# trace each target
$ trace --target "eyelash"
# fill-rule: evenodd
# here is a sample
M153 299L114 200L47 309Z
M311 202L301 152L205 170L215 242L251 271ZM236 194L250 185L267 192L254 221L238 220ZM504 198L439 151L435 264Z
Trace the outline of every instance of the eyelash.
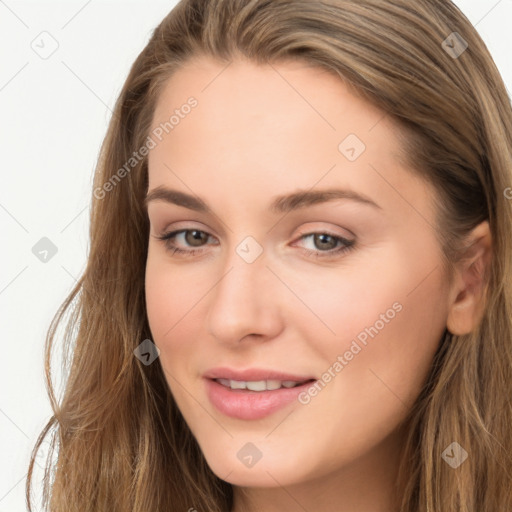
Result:
M302 250L306 255L318 258L325 258L343 254L353 249L356 242L327 232L318 231L301 235L300 239L302 239L316 235L327 235L335 240L344 244L344 246L326 251L318 251L302 248ZM188 250L179 248L171 242L178 234L194 231L210 235L204 231L195 229L182 229L165 233L159 236L156 236L157 239L165 243L166 247L172 254L178 253L188 257L204 251L202 248L198 249L190 249Z

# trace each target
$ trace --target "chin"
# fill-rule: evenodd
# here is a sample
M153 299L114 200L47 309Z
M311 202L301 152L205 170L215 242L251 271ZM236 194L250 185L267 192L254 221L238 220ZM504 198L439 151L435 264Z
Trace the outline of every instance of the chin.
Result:
M206 462L214 474L219 478L233 485L245 487L275 487L296 484L309 478L313 475L304 474L304 454L299 453L291 446L286 446L286 440L281 440L277 443L282 449L277 448L266 440L251 442L245 439L230 438L228 445L223 446L217 443L213 446L201 446ZM310 464L310 471L314 464L308 457ZM286 452L291 452L290 457Z
M296 483L297 479L285 468L273 466L268 467L260 461L253 468L241 467L240 463L235 469L231 464L218 461L213 464L209 464L211 469L216 476L232 485L243 487L260 487L271 488Z

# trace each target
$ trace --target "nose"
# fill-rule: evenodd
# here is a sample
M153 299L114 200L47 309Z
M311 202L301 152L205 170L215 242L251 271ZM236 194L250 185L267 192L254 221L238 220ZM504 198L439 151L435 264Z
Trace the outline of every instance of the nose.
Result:
M210 294L207 317L207 327L210 334L221 343L233 345L237 345L245 338L254 338L263 341L276 337L282 329L282 304L280 300L283 290L279 290L279 285L283 286L276 277L267 267L264 253L255 261L248 263L241 258L233 250L233 255L226 263L219 281Z

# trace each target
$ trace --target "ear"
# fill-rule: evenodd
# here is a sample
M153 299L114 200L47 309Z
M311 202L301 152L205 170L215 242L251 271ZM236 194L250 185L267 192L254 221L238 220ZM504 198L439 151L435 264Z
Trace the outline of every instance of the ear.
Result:
M485 305L485 293L487 286L487 277L490 265L492 253L492 240L488 222L484 221L474 228L466 240L466 249L461 259L456 265L454 278L450 294L449 310L447 320L447 330L455 335L467 334L473 331L479 323L483 314Z

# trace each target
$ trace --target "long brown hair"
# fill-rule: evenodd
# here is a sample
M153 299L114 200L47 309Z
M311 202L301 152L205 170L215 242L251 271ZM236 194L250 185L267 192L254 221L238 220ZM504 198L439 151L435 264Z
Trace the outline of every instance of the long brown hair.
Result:
M147 190L147 158L132 160L134 151L146 145L156 101L167 79L193 56L206 55L226 64L240 55L260 64L298 59L331 71L390 116L403 128L405 153L409 168L434 184L438 194L438 232L447 262L457 262L464 236L479 223L488 219L493 239L493 257L487 284L486 310L478 328L466 337L445 333L423 390L410 412L398 487L400 512L484 512L512 510L512 202L506 192L512 185L512 110L503 81L485 45L465 16L449 0L321 0L182 0L160 24L133 65L116 104L96 170L90 222L90 252L84 273L53 319L46 341L46 378L53 415L40 436L32 454L26 488L29 510L33 464L40 445L49 433L59 456L47 460L43 492L44 506L52 512L136 512L200 510L228 512L232 505L232 486L213 475L171 396L159 360L146 367L134 354L134 348L151 335L145 310L144 280L149 228L143 201ZM66 380L61 400L57 401L52 387L50 365L54 340L63 339ZM468 452L468 459L455 470L443 461L440 454L454 441ZM58 327L64 323L66 331L58 338Z

